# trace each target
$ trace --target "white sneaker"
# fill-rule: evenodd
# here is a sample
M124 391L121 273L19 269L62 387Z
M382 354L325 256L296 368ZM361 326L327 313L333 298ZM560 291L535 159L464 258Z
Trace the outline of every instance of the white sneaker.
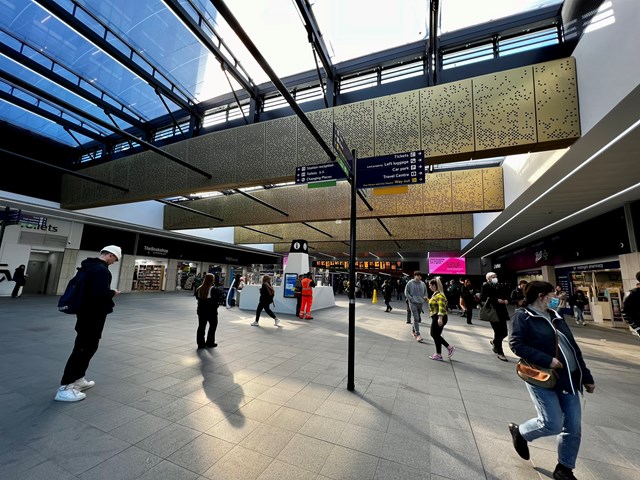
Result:
M279 326L280 324L280 319L276 318L275 320L274 318L274 324L275 326Z
M77 380L72 384L74 389L79 391L81 392L95 386L95 381L88 381L85 377L81 377L83 378Z
M87 395L73 388L74 384L70 384L65 386L61 386L57 391L55 398L56 401L73 402L85 399Z
M259 323L256 321L255 321L251 323L251 326L259 326Z

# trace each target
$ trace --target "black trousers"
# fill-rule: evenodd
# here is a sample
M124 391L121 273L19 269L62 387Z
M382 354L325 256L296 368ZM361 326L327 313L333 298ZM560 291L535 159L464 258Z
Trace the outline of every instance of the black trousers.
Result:
M61 385L68 385L84 377L88 368L90 361L98 349L100 339L92 335L85 335L77 334L73 350L66 364L61 382Z
M87 370L90 362L97 350L106 319L106 314L85 314L77 314L76 330L77 334L73 349L65 367L61 381L61 385L68 385L85 376Z
M497 322L490 322L494 332L493 345L493 351L497 354L504 355L503 347L502 345L503 341L508 335L508 329L506 320L500 320Z
M16 298L20 289L23 285L22 283L16 283L13 290L11 294L12 297Z
M296 317L298 317L300 313L302 298L303 297L299 296L297 297L296 298Z
M212 347L215 343L215 336L218 324L218 311L213 311L215 312L198 313L198 326L196 336L197 345L200 347L205 347L203 346ZM205 331L208 323L209 327L206 338L206 343L205 340Z
M472 324L473 310L475 310L471 307L467 307L466 310L466 320L467 324Z
M443 317L443 323L441 327L438 323L438 315L433 315L430 330L430 336L433 338L436 349L436 354L441 354L442 346L449 347L448 343L442 336L442 332L448 321L448 317L446 316Z
M276 316L272 311L269 306L269 304L263 304L261 301L258 305L256 312L256 317L255 321L258 322L262 311L264 308L264 310L272 319L276 319Z

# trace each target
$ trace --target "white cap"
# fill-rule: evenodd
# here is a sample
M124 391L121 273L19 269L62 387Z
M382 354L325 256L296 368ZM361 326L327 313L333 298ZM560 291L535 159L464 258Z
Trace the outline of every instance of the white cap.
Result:
M121 248L115 245L110 245L101 249L101 252L105 251L113 254L119 261L121 258Z

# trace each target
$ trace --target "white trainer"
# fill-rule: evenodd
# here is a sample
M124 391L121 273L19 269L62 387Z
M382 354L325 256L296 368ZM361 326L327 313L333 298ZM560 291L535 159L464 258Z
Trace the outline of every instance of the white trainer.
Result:
M251 326L259 326L259 323L256 321L255 321L251 323Z
M70 384L65 386L62 386L57 390L55 398L56 401L70 402L74 402L82 400L86 398L86 394L83 393L73 388L74 384Z
M279 326L280 324L280 319L276 318L274 320L274 324L275 326Z
M73 388L81 392L95 386L95 381L86 380L86 379L87 378L83 377L74 382L73 384Z

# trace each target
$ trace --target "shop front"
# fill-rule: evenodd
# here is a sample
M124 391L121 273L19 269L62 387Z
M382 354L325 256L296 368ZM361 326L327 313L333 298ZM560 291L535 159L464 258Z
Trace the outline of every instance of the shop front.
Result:
M590 320L596 323L613 327L628 328L622 317L623 284L619 260L607 259L600 262L596 262L580 265L561 266L555 267L557 282L570 296L570 302L572 302L574 292L581 289L589 300L584 311L585 320Z

